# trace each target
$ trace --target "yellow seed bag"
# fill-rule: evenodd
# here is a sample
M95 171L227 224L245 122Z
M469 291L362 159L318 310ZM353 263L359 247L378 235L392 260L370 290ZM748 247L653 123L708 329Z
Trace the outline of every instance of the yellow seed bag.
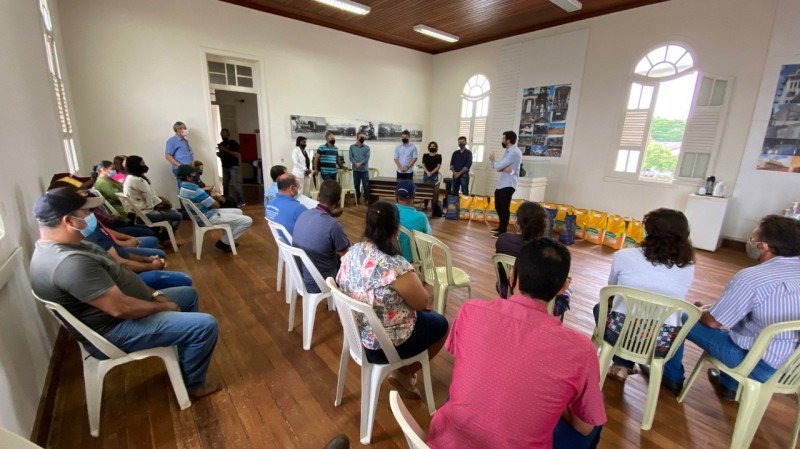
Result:
M459 200L459 219L469 220L471 215L471 209L473 197L469 196L460 195Z
M575 238L584 239L586 235L586 224L588 216L588 211L585 209L578 209L574 209L574 213L576 217L575 232Z
M488 210L486 216L486 222L499 223L499 217L495 208L495 198L490 196Z
M586 232L585 240L595 244L602 244L605 233L605 229L607 224L607 214L604 212L591 210L587 215L588 215L585 228Z
M626 232L625 241L623 245L626 248L631 247L635 247L643 240L644 236L644 226L641 220L631 219L627 227Z
M470 217L470 221L478 221L482 222L485 221L487 211L489 204L489 197L475 196L472 202L472 209Z
M572 215L574 210L573 206L565 205L556 205L557 211L554 221L554 231L560 234L564 228L564 223L567 215Z
M607 220L605 235L602 244L605 246L615 249L621 249L624 243L626 226L625 218L619 215L610 215Z

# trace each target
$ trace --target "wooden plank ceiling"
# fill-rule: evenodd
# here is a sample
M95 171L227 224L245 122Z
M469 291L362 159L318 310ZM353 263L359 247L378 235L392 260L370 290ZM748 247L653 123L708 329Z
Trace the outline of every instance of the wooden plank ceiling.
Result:
M392 44L429 53L436 54L602 15L662 2L667 0L583 0L583 9L569 13L547 0L358 0L358 2L371 7L371 13L362 16L339 10L313 0L221 0L229 3L318 25ZM414 32L413 26L423 24L457 36L461 39L455 43L448 43Z

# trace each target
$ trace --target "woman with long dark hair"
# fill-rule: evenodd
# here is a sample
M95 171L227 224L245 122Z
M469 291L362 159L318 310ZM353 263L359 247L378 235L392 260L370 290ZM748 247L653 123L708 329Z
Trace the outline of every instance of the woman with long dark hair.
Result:
M645 237L638 247L623 249L615 253L609 278L608 285L620 285L649 291L684 300L694 279L694 250L691 243L688 220L682 212L665 208L659 208L646 214L643 220ZM683 386L684 373L681 362L683 348L681 347L672 359L665 364L662 384L675 394L679 393ZM613 297L607 321L605 340L611 343L616 341L625 319L625 304L621 297ZM672 316L664 323L656 350L656 356L664 356L668 351L671 343L681 326L680 317ZM619 380L625 380L628 375L636 373L632 362L614 356L612 367L608 370L608 375ZM599 312L599 304L594 311L596 319Z
M123 192L137 208L141 210L151 221L169 221L173 229L176 230L182 219L181 213L173 209L170 202L166 198L157 196L151 187L151 183L146 174L149 168L141 157L133 155L126 158L126 167L128 174L123 185ZM169 238L165 231L158 235L160 240L164 241Z
M428 309L429 296L418 275L410 264L402 255L397 238L399 231L399 211L393 203L378 201L370 206L367 212L364 241L354 244L342 259L337 281L341 291L356 300L371 305L392 341L400 357L406 359L428 350L429 358L433 358L442 348L448 331L448 324L445 317ZM417 363L393 372L390 376L390 383L397 388L402 396L410 399L419 398L419 392L415 386L415 373L422 367ZM360 318L359 325L367 359L373 363L389 363L367 321Z

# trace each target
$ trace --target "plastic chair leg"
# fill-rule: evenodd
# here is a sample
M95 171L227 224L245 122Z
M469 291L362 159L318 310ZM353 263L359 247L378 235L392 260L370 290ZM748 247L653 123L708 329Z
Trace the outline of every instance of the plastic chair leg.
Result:
M600 353L598 359L599 363L600 385L600 389L602 390L611 361L614 354L614 347L604 341L600 344Z
M699 375L703 368L703 366L708 359L706 354L704 353L698 361L691 375L685 385L683 389L677 399L679 403L683 402L691 387Z
M193 236L194 251L196 255L196 260L201 260L201 256L203 247L204 236L205 232L197 227L195 228Z
M650 374L648 382L648 393L641 426L641 430L650 430L652 426L657 405L663 373L664 359L655 359L651 362L650 369Z
M165 227L172 245L173 250L176 254L178 251L178 247L174 232L171 226L167 225Z
M320 295L307 293L303 298L303 346L304 350L310 350L313 333L316 311L317 305L319 304L318 299Z
M742 383L743 389L742 398L739 407L732 437L731 449L744 449L749 447L751 443L768 405L772 397L772 391L768 389L765 391L760 382L748 379L746 382Z
M349 348L347 343L347 339L345 337L343 345L340 361L336 395L334 406L338 406L341 404L345 382L349 359L350 357L349 352Z
M361 421L360 440L362 444L370 444L378 398L382 379L381 370L368 362L364 361L362 367L362 375L361 416Z
M87 355L82 351L84 359L84 379L87 408L91 435L94 437L99 437L99 429L104 372L100 369L98 360L91 358L85 359Z
M291 296L287 285L287 300L289 304L288 325L288 331L293 332L296 315L296 303L297 303L296 299L297 295L293 292L291 292Z
M284 256L279 252L277 264L277 271L276 278L277 292L281 292L282 280L283 272L285 263ZM288 267L286 267L287 271L288 273ZM287 288L288 290L288 285ZM288 299L287 302L288 304Z
M228 228L224 228L229 240L231 249L233 255L237 255L236 243L235 242L232 231L230 227L226 227Z
M427 349L423 354L422 360L420 360L422 367L423 379L426 398L429 414L433 415L436 411L432 387L432 381L430 371L430 367Z
M797 414L793 434L792 444L791 442L790 448L794 449L796 447L798 440L798 434L800 434L800 397L797 400Z
M191 406L191 402L183 379L178 360L177 348L173 347L167 349L171 354L161 357L164 362L168 374L180 409L183 410Z
M436 312L442 315L446 314L445 313L448 287L446 284L440 284L434 287L434 307Z

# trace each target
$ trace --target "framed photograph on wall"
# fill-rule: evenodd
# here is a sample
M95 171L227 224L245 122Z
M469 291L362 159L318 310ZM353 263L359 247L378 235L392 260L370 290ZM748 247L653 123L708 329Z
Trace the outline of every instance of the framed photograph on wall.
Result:
M518 145L524 156L551 157L561 157L571 90L571 84L532 87L523 89L519 131L518 136Z
M756 169L781 172L800 173L800 64L790 64L781 66L780 73L777 84L770 117Z

